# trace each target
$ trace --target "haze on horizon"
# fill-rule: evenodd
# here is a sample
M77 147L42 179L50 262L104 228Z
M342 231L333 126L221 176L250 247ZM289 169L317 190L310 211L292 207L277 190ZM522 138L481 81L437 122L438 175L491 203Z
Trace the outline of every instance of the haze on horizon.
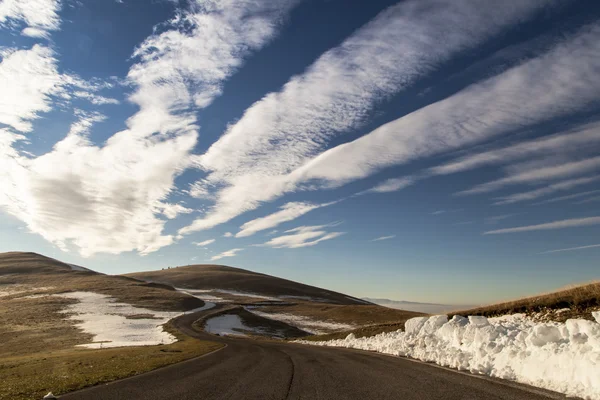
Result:
M508 7L502 2L422 0L394 1L208 0L162 1L122 0L101 2L42 0L32 3L7 0L0 5L0 251L30 250L111 275L200 263L227 264L363 297L446 304L481 304L534 294L598 278L600 216L600 4L546 0L521 0Z

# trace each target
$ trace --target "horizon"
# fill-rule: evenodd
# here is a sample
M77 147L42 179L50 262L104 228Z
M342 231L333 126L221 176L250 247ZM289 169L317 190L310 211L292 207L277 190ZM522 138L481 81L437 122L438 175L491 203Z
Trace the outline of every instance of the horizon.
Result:
M600 207L600 4L563 4L550 0L523 0L510 7L490 3L476 8L465 0L448 9L435 0L353 2L287 0L198 2L122 0L101 3L45 0L35 7L0 9L0 84L9 100L0 104L0 251L29 251L112 275L188 265L216 263L271 275L359 297L447 305L482 305L531 296L598 279Z

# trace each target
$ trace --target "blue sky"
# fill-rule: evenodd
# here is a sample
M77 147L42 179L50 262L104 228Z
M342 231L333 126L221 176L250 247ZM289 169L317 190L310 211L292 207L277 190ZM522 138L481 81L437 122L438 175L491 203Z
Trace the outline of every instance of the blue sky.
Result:
M478 304L527 295L598 278L600 211L600 5L583 1L524 0L505 2L422 0L418 1L266 0L107 1L5 0L0 8L0 251L33 250L110 274L198 263L224 263L363 296L458 304Z

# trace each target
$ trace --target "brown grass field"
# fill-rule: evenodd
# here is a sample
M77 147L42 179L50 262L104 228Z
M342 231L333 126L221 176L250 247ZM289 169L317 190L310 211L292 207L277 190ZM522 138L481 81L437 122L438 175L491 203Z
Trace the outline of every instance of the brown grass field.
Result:
M572 318L576 318L593 319L591 312L600 309L600 282L594 282L585 284L573 286L553 292L490 305L457 312L452 314L465 315L473 315L494 316L507 314L522 313L528 314L539 313L547 314L547 319L563 322L567 319ZM554 311L563 309L569 309L569 311L558 313Z
M159 311L183 311L202 306L203 301L158 285L147 284L130 278L103 275L88 271L74 271L67 265L55 260L32 253L15 253L0 253L0 400L39 399L50 390L56 394L136 374L203 354L219 347L216 343L200 341L187 338L173 331L180 341L170 345L105 349L96 350L76 348L77 344L89 343L92 338L73 325L61 311L74 300L51 295L72 291L90 291L114 296L118 301Z

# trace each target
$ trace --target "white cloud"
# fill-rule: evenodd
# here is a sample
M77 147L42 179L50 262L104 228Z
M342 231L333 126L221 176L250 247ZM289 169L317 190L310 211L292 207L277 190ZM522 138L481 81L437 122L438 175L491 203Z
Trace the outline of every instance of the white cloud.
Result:
M240 66L246 56L270 40L293 1L262 1L225 0L217 2L204 2L192 12L180 10L174 20L159 26L166 31L154 33L136 49L128 79L134 90L127 100L139 106L139 111L127 121L127 129L114 134L100 147L90 142L85 131L90 127L76 127L48 153L38 157L30 157L19 153L11 145L26 138L4 130L0 133L0 169L0 207L25 222L29 229L65 250L74 245L85 257L101 252L116 253L135 250L145 255L174 242L174 237L163 233L165 222L160 216L174 217L192 210L166 201L174 188L174 179L190 165L190 155L197 142L196 109L208 105L215 96L219 95L222 82ZM84 85L78 78L58 74L54 54L45 47L35 46L30 50L20 50L3 56L0 79L5 78L11 82L2 83L3 97L11 102L0 104L0 121L24 132L31 130L31 121L41 112L49 111L50 97L60 91L56 87L64 84L94 92L95 84ZM101 103L107 101L96 96L91 99ZM4 96L4 88L9 88L10 96Z
M440 215L446 213L446 211L444 210L438 210L433 212L432 211L431 215Z
M347 232L328 232L322 229L324 228L334 226L337 224L327 224L329 225L309 226L303 226L285 231L288 235L276 237L259 246L263 246L277 248L299 248L313 246L323 241L334 239L346 233Z
M239 121L230 128L198 161L199 166L209 172L207 181L224 185L216 194L216 203L212 211L179 232L186 233L211 228L296 188L296 181L286 175L323 150L329 139L362 124L375 104L409 86L420 77L429 73L456 54L480 43L513 23L521 21L552 2L520 1L508 7L489 1L483 7L480 2L469 0L454 1L451 7L445 2L434 0L419 0L403 2L384 11L371 22L343 42L340 46L325 53L301 75L293 77L279 92L271 93L248 109ZM347 168L338 168L343 164L327 164L327 173L334 174Z
M47 31L39 28L27 27L22 30L21 33L24 36L35 38L39 38L48 39L50 38L50 33Z
M527 141L506 147L487 151L462 157L445 164L431 168L429 172L434 175L442 175L460 172L491 164L503 164L515 160L529 158L533 156L546 155L554 155L558 153L573 152L581 151L583 146L587 146L595 142L600 141L600 123L594 122L577 128L564 133Z
M8 125L19 131L28 132L32 129L31 121L39 117L39 113L50 111L51 96L58 94L62 91L65 83L57 69L57 61L54 53L50 48L35 44L31 49L0 51L1 60L0 67L0 87L2 87L2 96L0 100L0 123Z
M599 248L600 244L594 244L596 245L591 245L575 247L561 249L546 251L539 254L547 254L561 252L573 251L586 249L595 248Z
M552 165L539 168L535 167L531 168L531 164L527 164L522 170L500 179L475 186L471 189L463 191L457 193L457 195L469 195L490 192L509 185L529 183L539 183L550 180L584 174L591 171L597 170L600 166L600 156L583 160L570 162L558 165Z
M395 178L389 179L383 182L364 192L359 194L368 193L384 193L397 191L405 188L414 184L418 179L414 177L404 177L402 178Z
M209 245L215 242L217 240L213 239L209 239L201 242L194 242L194 244L200 247L204 247Z
M600 224L600 217L588 217L586 218L570 219L551 222L542 224L510 228L488 231L483 234L496 234L513 233L530 231L547 230L560 229L585 226L596 225Z
M236 248L226 251L225 251L212 257L211 256L211 261L213 261L228 257L232 257L236 256L239 252L245 250L241 248Z
M600 190L591 190L593 191L589 191L577 193L569 195L563 196L558 197L535 203L534 204L534 205L538 205L551 203L558 202L566 200L576 199L582 197L588 196L592 194L599 193L600 191Z
M584 204L592 202L596 202L600 201L600 196L595 196L597 197L594 197L587 199L576 202L575 204Z
M229 238L234 236L233 233L229 232L227 232L223 234L223 237Z
M282 206L280 210L267 216L255 219L243 224L240 228L241 230L234 236L239 237L245 237L250 236L258 232L275 227L285 222L291 221L315 209L330 206L339 202L335 201L321 204L317 204L304 202L291 202Z
M59 13L61 2L57 0L3 0L0 3L0 27L16 25L20 22L25 23L30 29L24 29L22 33L27 36L40 37L45 37L41 32L53 30L57 30L60 25Z
M194 210L181 205L182 204L161 203L158 207L165 216L169 219L175 219L178 215L183 214L188 214L194 212Z
M512 217L517 215L519 214L505 214L503 215L498 215L485 218L485 223L490 224L494 224L498 223L498 222Z
M86 99L95 105L104 105L108 104L117 105L121 103L116 99L106 97L93 93L82 91L76 91L71 94L75 97Z
M388 236L383 236L370 240L372 242L387 240L392 239L396 237L396 235L392 235Z
M600 50L600 25L592 25L584 28L577 34L556 45L551 51L508 70L495 77L473 85L446 99L430 105L382 126L354 141L340 145L321 154L302 167L297 173L307 179L325 180L331 184L339 184L368 176L386 167L406 163L419 158L451 150L534 124L584 110L595 102L600 94L600 80L598 74L600 59L596 55Z
M513 204L518 202L532 200L560 191L569 190L575 187L585 185L599 180L600 176L594 176L590 177L587 177L567 180L552 184L542 188L525 192L510 195L501 197L493 205L500 205Z

